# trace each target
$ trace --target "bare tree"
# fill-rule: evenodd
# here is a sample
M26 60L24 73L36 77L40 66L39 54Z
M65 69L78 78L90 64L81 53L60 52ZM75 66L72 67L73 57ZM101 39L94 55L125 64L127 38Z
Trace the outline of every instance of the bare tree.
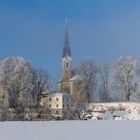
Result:
M92 112L86 109L86 105L81 103L74 103L73 108L70 110L65 110L63 117L63 119L67 120L65 119L72 120L85 120L89 119L89 115L91 119L92 115Z
M18 103L18 104L15 108L15 112L17 120L24 121L25 117L25 105L22 103Z

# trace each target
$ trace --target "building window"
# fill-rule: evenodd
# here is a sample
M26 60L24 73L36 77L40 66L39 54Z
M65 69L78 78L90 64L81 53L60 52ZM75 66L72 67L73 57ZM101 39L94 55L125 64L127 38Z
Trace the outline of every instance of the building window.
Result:
M50 99L49 97L49 101L52 101L51 97Z
M68 102L68 97L67 100Z
M59 111L56 111L56 114L59 114Z
M56 98L56 101L59 101L59 98Z
M65 107L63 103L63 109Z
M49 104L50 109L51 108L51 104Z
M5 98L5 96L4 94L2 98Z
M67 64L66 62L66 68L70 67L69 66L68 62Z
M67 103L67 109L69 107Z
M56 106L57 107L59 107L58 103Z

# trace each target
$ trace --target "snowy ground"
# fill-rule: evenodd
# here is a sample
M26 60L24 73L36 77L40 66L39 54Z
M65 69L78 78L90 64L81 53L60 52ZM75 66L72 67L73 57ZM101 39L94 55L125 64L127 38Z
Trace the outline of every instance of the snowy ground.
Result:
M140 122L138 121L59 121L55 122L51 121L49 122L8 122L0 123L0 140L140 140Z
M94 120L98 119L96 118L98 117L104 120L113 120L114 118L114 116L119 116L114 119L117 120L140 120L140 103L130 102L119 102L113 103L113 102L111 103L93 103L89 104L89 105L88 109L94 111L92 112L93 116L92 119Z
M129 112L134 111L140 111L140 103L134 102L112 102L108 103L90 103L88 107L88 109L95 111L107 111L108 109L115 108L115 110L119 110L122 109L127 111L131 111Z

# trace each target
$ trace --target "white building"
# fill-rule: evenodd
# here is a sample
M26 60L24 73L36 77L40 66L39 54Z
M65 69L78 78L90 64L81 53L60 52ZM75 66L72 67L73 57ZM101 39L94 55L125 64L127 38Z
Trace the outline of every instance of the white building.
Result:
M72 107L72 99L70 94L64 93L58 93L60 92L57 93L49 94L41 98L40 105L45 107L46 108L50 110L51 114L56 114L60 115L64 113L66 111L70 111Z

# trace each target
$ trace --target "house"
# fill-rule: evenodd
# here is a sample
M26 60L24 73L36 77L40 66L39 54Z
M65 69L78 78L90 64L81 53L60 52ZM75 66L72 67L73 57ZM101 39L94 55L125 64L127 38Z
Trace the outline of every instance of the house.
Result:
M46 95L46 97L42 98L41 97L40 105L43 106L49 110L51 114L60 115L61 115L66 111L67 111L71 110L72 106L72 99L70 94L66 93L61 93L58 92L54 93Z

